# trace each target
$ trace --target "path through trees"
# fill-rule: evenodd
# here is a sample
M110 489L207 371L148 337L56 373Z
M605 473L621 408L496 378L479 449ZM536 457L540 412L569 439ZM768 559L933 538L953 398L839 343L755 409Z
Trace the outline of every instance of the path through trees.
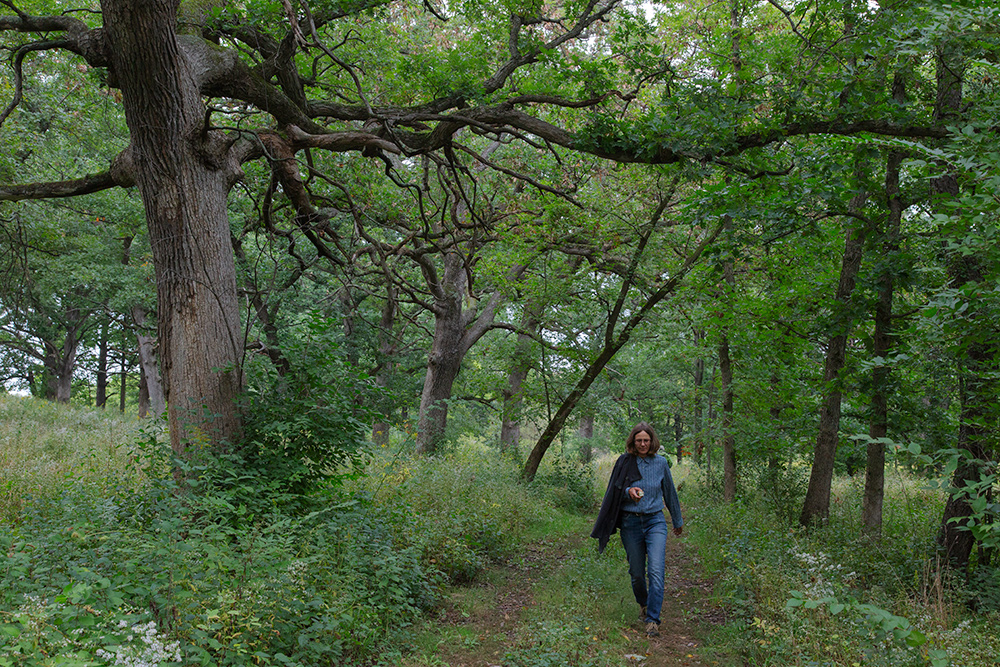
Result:
M583 580L589 578L587 552L595 546L583 532L529 543L506 563L493 567L471 586L454 589L432 631L440 634L436 657L452 667L489 667L504 663L505 654L529 651L539 624L582 626L583 631L595 631L597 620L578 615L576 610L551 604L544 589L557 579ZM631 598L625 562L620 563L621 589L600 592L594 605L620 607L628 616L610 630L615 636L609 642L620 655L620 664L654 667L698 667L715 663L702 661L697 655L711 625L724 621L723 612L710 604L711 582L700 578L695 554L684 539L668 539L666 587L660 637L648 639L630 600L622 604L622 595ZM616 549L610 549L601 557L612 559Z

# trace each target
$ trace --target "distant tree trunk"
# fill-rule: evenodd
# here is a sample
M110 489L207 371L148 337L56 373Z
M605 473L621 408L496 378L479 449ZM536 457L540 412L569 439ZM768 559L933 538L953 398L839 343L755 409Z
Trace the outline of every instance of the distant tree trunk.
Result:
M61 344L46 341L43 362L46 372L45 398L67 404L71 399L73 375L75 370L79 345L85 330L85 324L91 313L74 307L67 309L64 315L65 334Z
M379 353L378 367L375 373L375 386L385 391L390 385L391 379L395 364L395 358L398 348L397 340L395 336L395 320L398 308L396 288L388 282L386 297L383 307L378 331ZM382 447L388 444L391 425L389 421L389 408L386 401L382 401L384 407L372 427L372 442Z
M120 361L121 365L120 369L119 386L119 411L124 414L126 406L127 376L127 355L124 343L121 350Z
M898 257L900 224L904 207L899 195L900 169L904 155L901 151L891 151L888 158L885 185L885 191L889 209L885 232L885 239L882 245L885 267L878 279L878 299L876 304L873 343L873 356L886 360L893 346L892 331L892 315L895 263ZM869 435L871 439L868 443L864 493L862 503L862 533L870 537L881 536L884 493L885 461L885 443L876 441L888 435L888 383L890 367L885 363L873 369L873 386ZM901 76L897 74L897 84L901 85Z
M263 289L251 280L245 280L242 292L252 308L264 337L264 343L259 346L271 361L279 376L286 376L291 371L291 364L282 352L276 320L281 304L281 299L272 295L283 294L295 284L307 268L300 264L293 269L282 284L271 286L272 298L268 299L268 289ZM236 260L244 267L249 267L250 262L247 258L241 237L233 235L231 241ZM247 270L245 275L252 276L252 272Z
M435 320L435 328L421 398L416 450L418 454L430 454L435 452L445 433L448 411L448 402L451 398L453 385L460 371L462 362L468 351L492 326L502 296L499 291L491 295L486 305L477 314L475 306L466 308L464 304L468 294L468 272L463 255L450 251L444 257L444 270L439 282L434 275L428 280L435 295L433 312ZM518 278L526 267L516 266L509 277Z
M580 442L580 457L583 463L589 463L593 458L593 449L592 445L595 417L592 413L581 416L577 431L577 436Z
M708 386L707 397L707 416L705 429L707 446L705 449L705 455L706 473L711 477L712 467L712 452L714 448L715 426L715 410L716 368L713 366L711 381Z
M443 438L447 422L448 402L464 356L463 339L465 324L463 304L467 282L467 275L460 255L449 253L445 259L445 268L440 292L435 299L435 325L431 349L428 358L418 420L417 453L424 454L434 452Z
M705 363L700 351L698 356L695 360L693 382L694 390L692 415L693 419L692 423L695 441L694 452L695 459L700 465L702 461L704 445L703 399L702 395L704 384ZM693 332L695 347L700 350L705 335L703 330L695 328Z
M156 356L157 345L155 339L145 334L147 312L140 306L136 305L132 307L131 311L138 343L138 353L140 368L140 403L138 413L139 417L150 415L157 417L163 414L166 409L166 403ZM144 394L147 401L141 400Z
M359 363L359 347L356 332L355 312L365 299L365 295L355 295L351 285L345 285L338 292L337 297L340 303L345 345L345 358L350 365L355 366Z
M852 324L849 312L849 302L854 289L862 258L865 238L865 230L863 225L852 219L852 224L847 229L844 253L834 307L839 310L832 328L834 332L828 342L824 370L824 401L821 408L819 428L814 454L810 480L799 521L801 525L807 526L818 520L828 516L835 457L838 442L841 411L841 399L840 374L845 364L847 340ZM861 192L853 198L850 207L854 211L860 211L866 198L865 193Z
M734 428L734 401L733 376L729 340L725 330L723 330L718 348L720 377L722 387L722 440L724 479L724 501L731 503L735 501L737 489L737 463ZM732 259L728 259L723 262L723 270L726 293L724 300L728 311L732 312L733 298L732 294L735 287L735 273ZM728 214L725 218L725 228L728 233L732 231L732 220ZM736 20L736 3L733 3L733 20Z
M769 408L769 415L772 432L776 433L780 433L782 429L781 420L781 413L785 407L781 400L781 380L776 371L771 373L770 384L774 401ZM772 469L777 469L779 465L776 446L772 446L768 454L768 467Z
M427 366L418 419L416 453L421 454L433 454L444 437L447 423L448 403L465 354L491 327L501 300L500 291L494 292L480 312L476 313L476 299L469 284L470 269L461 250L454 248L443 253L443 270L440 275L424 254L416 257L429 290L433 296L432 312L435 320L435 329ZM456 203L452 214L455 219L465 219L469 214L468 202L456 194ZM519 264L511 269L507 278L518 279L527 267ZM501 146L500 141L493 141L483 152L482 157L488 157ZM480 163L473 168L481 172L486 166ZM465 308L466 298L472 303Z
M520 427L524 394L524 384L531 369L534 361L532 357L533 340L530 332L537 333L540 325L540 310L537 304L530 303L525 306L525 310L521 324L521 331L517 336L506 385L502 391L503 407L502 405L500 447L502 452L518 456L520 441Z
M735 436L733 432L733 391L732 386L733 378L728 339L723 333L719 346L719 355L720 375L722 386L722 439L724 478L723 488L725 501L731 503L736 499L737 464L735 446Z
M683 456L683 444L682 446L683 430L682 415L679 409L674 416L674 434L676 446L676 455L678 464L681 463Z
M98 343L98 365L96 373L96 396L95 405L99 408L105 408L107 399L108 373L108 324L105 320L101 326L100 337Z

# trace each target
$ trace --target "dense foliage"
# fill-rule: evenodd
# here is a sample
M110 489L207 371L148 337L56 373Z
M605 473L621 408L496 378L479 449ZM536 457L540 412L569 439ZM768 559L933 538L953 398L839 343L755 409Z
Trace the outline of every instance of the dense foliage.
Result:
M899 530L886 509L888 459L943 491L927 500L937 524L895 569L919 572L935 548L933 571L987 613L1000 562L997 450L998 401L997 100L1000 9L984 0L689 2L640 4L616 0L414 2L57 2L0 2L0 49L9 54L0 79L0 374L5 391L168 418L165 431L154 419L120 468L102 468L102 441L69 453L55 436L30 453L4 454L3 515L17 577L47 566L57 577L37 610L26 582L6 601L88 638L89 608L118 608L116 572L75 562L92 552L143 568L138 546L148 535L181 584L146 572L140 611L119 619L203 648L226 633L265 653L309 661L282 644L290 631L252 604L251 580L320 610L315 642L346 656L370 652L377 633L429 603L440 580L472 581L488 559L515 544L531 513L515 491L507 519L485 506L461 514L457 503L487 482L506 495L515 467L523 481L554 488L549 499L583 511L594 502L587 467L639 419L653 421L671 458L698 466L704 486L732 504L761 501L778 522L823 532L842 510L860 517L851 530L877 543ZM376 566L353 547L328 561L321 545L357 545L398 554L399 578L373 617L350 606L372 581L343 573ZM10 472L46 455L87 480L66 492L55 477L42 485ZM795 609L869 611L845 588L815 597L800 588ZM43 619L16 637L48 651L69 635ZM836 475L865 480L858 496L837 507ZM318 578L288 574L291 535ZM410 462L411 453L453 455L458 450L467 481L439 460ZM216 607L173 598L186 587L212 592ZM345 576L337 602L307 598ZM161 588L177 612L161 612Z
M443 585L473 580L484 566L515 552L529 525L555 510L553 487L537 486L531 491L518 484L516 467L485 456L487 449L472 447L446 461L416 461L398 451L375 452L363 469L340 466L297 503L289 502L290 489L274 489L259 471L235 468L231 458L187 470L201 492L178 494L164 442L86 408L54 412L35 399L0 399L5 441L24 464L4 469L3 521L0 541L6 557L0 573L0 665L32 665L154 664L244 665L253 660L265 664L365 664L403 638L406 628L440 600Z

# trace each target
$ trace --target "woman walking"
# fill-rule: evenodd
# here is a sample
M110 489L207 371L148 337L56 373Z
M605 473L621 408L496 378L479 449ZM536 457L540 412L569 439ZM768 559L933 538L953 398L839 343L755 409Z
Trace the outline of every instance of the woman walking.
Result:
M664 589L665 567L665 550L668 529L663 512L664 505L669 511L674 534L680 537L683 524L678 497L666 458L657 455L661 443L649 423L641 422L633 428L626 442L626 453L621 455L616 462L591 536L598 539L599 553L603 551L611 535L619 528L627 557L632 588L648 637L658 636Z

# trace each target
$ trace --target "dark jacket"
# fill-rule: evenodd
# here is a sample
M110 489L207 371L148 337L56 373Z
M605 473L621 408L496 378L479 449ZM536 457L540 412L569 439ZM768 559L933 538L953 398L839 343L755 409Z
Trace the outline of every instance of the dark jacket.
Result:
M602 553L611 537L620 527L621 509L625 494L624 490L632 486L635 481L641 479L635 455L627 453L622 455L617 459L610 476L607 489L592 532L591 537L598 539L598 552Z

